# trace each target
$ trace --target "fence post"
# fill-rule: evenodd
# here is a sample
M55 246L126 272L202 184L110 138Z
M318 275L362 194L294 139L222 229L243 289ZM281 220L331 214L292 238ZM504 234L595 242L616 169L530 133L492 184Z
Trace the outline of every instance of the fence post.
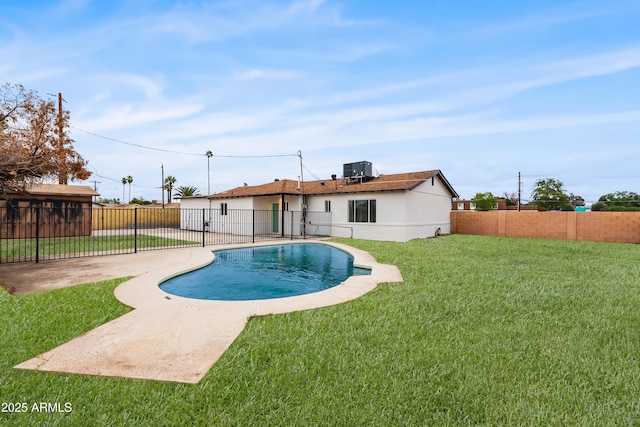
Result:
M252 243L255 243L255 209L252 209Z
M206 224L205 217L205 208L203 208L202 211L202 247L205 247L205 228Z
M289 240L293 240L294 238L294 212L292 211L290 211L291 213L290 217L291 216L290 220L291 224L291 231L290 229L291 239Z
M137 253L137 208L134 208L134 253Z
M34 209L36 209L36 263L39 263L39 244L40 214L40 207L38 206Z

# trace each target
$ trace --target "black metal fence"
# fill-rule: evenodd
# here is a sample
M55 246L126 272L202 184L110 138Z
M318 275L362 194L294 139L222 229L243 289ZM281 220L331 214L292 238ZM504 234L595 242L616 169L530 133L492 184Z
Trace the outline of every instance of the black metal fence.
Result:
M271 240L305 238L312 236L327 236L331 234L331 213L321 212L278 211L266 210L125 208L92 208L0 207L0 263L21 262L80 257L132 253L145 250L255 242Z

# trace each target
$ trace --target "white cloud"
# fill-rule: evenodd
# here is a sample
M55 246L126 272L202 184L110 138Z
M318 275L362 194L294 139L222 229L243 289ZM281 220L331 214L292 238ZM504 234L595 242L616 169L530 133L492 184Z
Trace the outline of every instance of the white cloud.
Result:
M234 134L260 134L261 130L270 126L278 117L278 111L265 111L261 112L237 114L222 112L213 112L200 114L194 117L186 118L177 123L168 123L160 124L146 134L149 139L159 141L189 141L196 143L215 144L220 136Z
M284 15L295 15L300 13L304 13L308 12L313 14L317 11L319 7L325 3L325 0L301 0L292 2L289 7L286 11Z
M543 77L539 83L533 79L533 86L541 84L543 85L574 80L582 78L609 74L640 67L640 46L626 49L609 51L607 52L545 63L532 67L527 71L531 74L541 74Z
M394 82L348 91L330 93L313 100L314 105L333 105L394 97L426 90L430 101L441 109L450 109L467 108L472 105L488 104L494 101L511 97L534 89L591 77L603 76L640 67L640 47L629 48L559 60L551 60L544 62L529 62L521 60L518 64L502 63L480 68L474 67L463 70L399 82Z
M198 105L177 105L166 101L162 105L154 104L150 106L135 107L129 104L107 108L100 112L98 116L89 117L79 116L74 116L74 123L77 123L77 127L90 132L103 132L112 131L163 122L187 117L200 111L202 107Z
M59 9L63 11L74 11L83 9L89 5L91 1L92 0L65 0L58 5Z
M149 17L150 27L161 33L171 34L185 37L190 43L197 43L226 40L240 36L270 31L303 28L307 30L314 27L322 27L379 25L381 21L361 21L344 18L340 6L327 5L326 0L305 0L295 1L287 5L273 2L241 0L218 3L180 3L159 15Z
M257 69L255 68L253 69L247 70L236 74L235 78L238 80L253 80L257 79L274 80L289 80L296 79L301 77L301 73L291 70L262 69Z
M375 43L373 44L355 44L344 46L337 48L332 52L328 54L320 54L319 56L329 60L344 62L355 62L368 57L374 56L387 51L392 47L385 43Z
M597 4L595 8L590 9L586 8L581 3L570 3L566 5L561 4L557 7L538 10L530 10L524 15L505 21L472 27L469 31L469 34L474 37L480 36L503 37L518 33L536 31L542 28L558 25L566 25L572 22L592 19L608 15L612 15L620 13L613 5L609 5L605 3Z
M164 87L163 76L146 76L138 74L128 73L100 73L91 78L96 82L97 86L112 92L121 92L125 90L135 93L142 93L147 99L155 99L159 97Z
M216 31L219 31L219 28L214 29L210 26L201 23L195 22L186 17L180 18L175 18L167 17L167 18L158 23L155 29L159 32L179 35L184 36L190 43L197 43L207 41L213 38ZM233 31L228 32L233 33Z
M286 24L293 17L288 17L282 7L263 2L252 3L240 1L232 2L223 3L207 3L195 5L181 3L160 15L150 17L151 27L161 33L173 34L185 37L190 43L198 43L212 41L219 41L244 35L278 28Z

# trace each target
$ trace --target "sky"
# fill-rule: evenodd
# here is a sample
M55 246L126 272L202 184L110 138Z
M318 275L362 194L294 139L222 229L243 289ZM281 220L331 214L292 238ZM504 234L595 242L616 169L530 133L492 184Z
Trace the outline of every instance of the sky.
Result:
M161 200L162 173L176 177L176 186L195 186L202 194L219 192L245 184L260 185L277 179L312 180L341 176L344 162L370 161L379 175L439 169L463 199L488 190L496 195L517 192L520 172L523 202L529 199L537 179L553 178L563 182L565 190L592 202L611 191L640 191L640 1L634 0L439 1L265 0L189 1L12 0L0 2L0 83L21 84L47 98L61 93L72 118L70 131L76 150L88 161L91 179L73 183L93 186L105 198L129 199L129 187L123 188L121 178L132 175L131 197Z

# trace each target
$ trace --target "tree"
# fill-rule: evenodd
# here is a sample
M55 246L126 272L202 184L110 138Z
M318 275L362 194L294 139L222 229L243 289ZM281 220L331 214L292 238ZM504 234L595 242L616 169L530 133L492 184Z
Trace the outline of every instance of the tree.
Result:
M582 197L578 195L574 195L573 193L570 193L569 197L571 205L575 207L581 206L585 206L585 201Z
M490 192L483 193L477 193L472 200L475 204L477 211L488 211L492 209L496 201L496 197Z
M123 177L121 181L123 185L123 197L122 199L124 202L125 198L125 190L127 182L128 182L126 177Z
M0 193L25 190L29 184L42 180L58 178L59 183L65 184L70 179L84 180L90 177L91 172L86 169L87 162L75 150L66 130L69 126L70 115L69 111L57 111L56 104L53 100L42 100L36 91L30 90L21 85L7 84L0 86Z
M178 198L185 197L196 196L200 195L200 194L197 188L193 186L179 186L176 192L176 197L180 197Z
M120 203L120 201L118 199L114 198L99 198L97 201L98 204L108 205L113 204L115 205Z
M565 193L564 185L561 181L551 178L536 180L536 185L531 195L532 200L532 204L537 206L539 211L550 211L575 210L571 203L570 196Z
M133 181L133 177L130 175L126 177L126 180L129 185L129 204L131 201L131 185Z
M151 204L151 200L150 202L142 197L140 198L134 198L130 200L131 205L132 204L143 205L147 205Z
M640 211L640 195L634 192L624 191L617 191L613 193L606 194L600 197L598 202L592 205L592 210L621 211Z
M506 192L506 190L503 194L507 206L517 206L518 202L518 194L514 192Z
M177 181L175 177L171 175L170 175L165 178L164 189L168 190L167 191L168 197L168 202L171 203L171 198L173 187L176 182Z

